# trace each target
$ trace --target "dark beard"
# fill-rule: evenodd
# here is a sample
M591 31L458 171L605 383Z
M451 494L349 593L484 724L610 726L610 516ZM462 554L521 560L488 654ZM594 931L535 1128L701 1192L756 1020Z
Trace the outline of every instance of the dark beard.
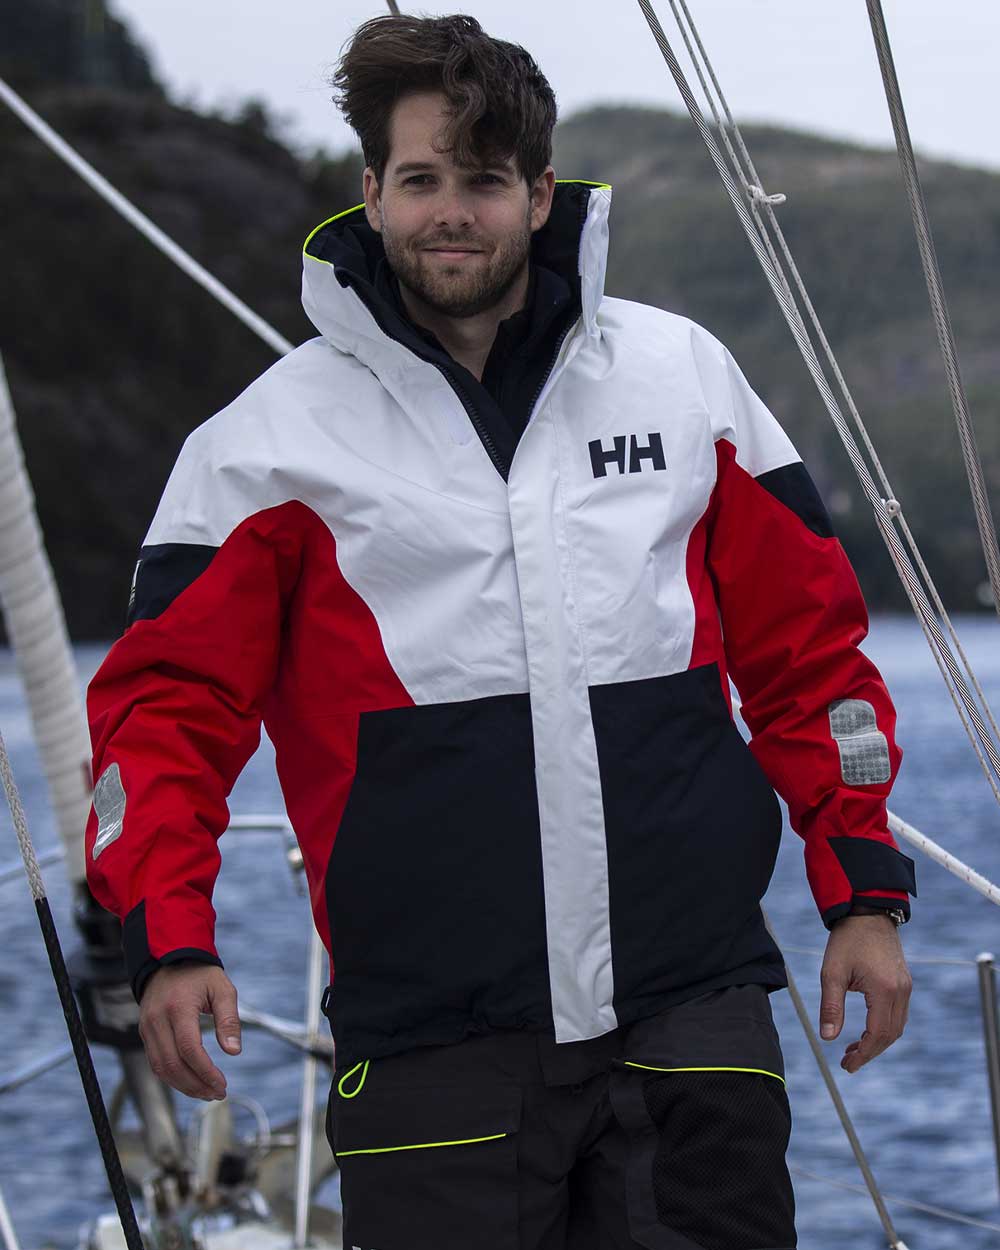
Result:
M522 273L529 259L532 235L529 216L523 229L500 244L485 265L477 264L476 272L463 276L459 273L448 276L431 272L418 248L412 251L398 242L383 220L381 237L388 262L401 284L405 286L425 304L439 314L460 319L472 317L495 306L506 296ZM435 239L436 246L474 244L474 240L448 239Z

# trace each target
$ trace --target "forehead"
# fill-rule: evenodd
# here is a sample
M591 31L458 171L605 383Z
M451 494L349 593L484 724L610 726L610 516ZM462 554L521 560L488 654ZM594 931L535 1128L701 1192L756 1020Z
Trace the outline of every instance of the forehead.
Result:
M389 125L389 153L388 162L390 166L420 162L430 165L441 163L453 165L450 152L438 150L443 146L445 130L450 119L446 98L442 92L422 92L406 95L394 106ZM512 162L508 161L503 164L512 168Z

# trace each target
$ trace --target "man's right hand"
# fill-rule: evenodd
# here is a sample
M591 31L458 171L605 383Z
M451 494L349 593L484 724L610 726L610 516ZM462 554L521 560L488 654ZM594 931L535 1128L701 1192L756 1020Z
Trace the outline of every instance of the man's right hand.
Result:
M199 1018L202 1013L213 1015L217 1040L227 1054L238 1054L241 1048L236 988L220 967L196 963L162 966L150 977L142 994L139 1029L152 1070L157 1077L181 1093L205 1100L221 1100L226 1094L226 1080L203 1046Z

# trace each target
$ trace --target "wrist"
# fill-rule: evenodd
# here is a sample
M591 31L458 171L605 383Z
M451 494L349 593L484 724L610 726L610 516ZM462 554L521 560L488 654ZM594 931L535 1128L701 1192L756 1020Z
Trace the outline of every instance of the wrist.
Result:
M851 907L850 911L842 918L861 916L861 917L882 916L889 920L897 929L908 920L904 910L900 907L875 906L859 902L855 902Z

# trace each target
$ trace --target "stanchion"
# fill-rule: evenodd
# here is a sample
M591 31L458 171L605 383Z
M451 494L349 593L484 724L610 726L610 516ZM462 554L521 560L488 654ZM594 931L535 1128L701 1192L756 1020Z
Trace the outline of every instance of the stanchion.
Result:
M988 1074L998 1180L1000 1187L1000 1023L998 1015L995 961L992 953L984 952L977 957L987 1068Z

